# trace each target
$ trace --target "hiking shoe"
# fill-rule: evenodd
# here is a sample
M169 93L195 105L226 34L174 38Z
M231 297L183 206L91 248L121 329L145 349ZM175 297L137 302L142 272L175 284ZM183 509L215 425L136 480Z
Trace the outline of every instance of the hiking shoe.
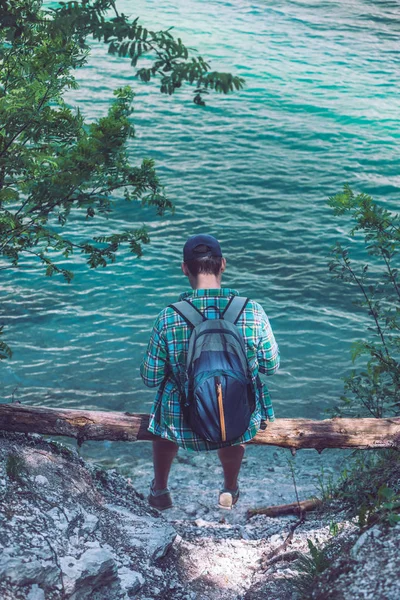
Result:
M239 496L239 487L235 490L231 490L223 487L219 494L219 498L218 507L227 510L231 510L233 506L237 503Z
M154 479L150 487L150 493L148 497L148 503L154 508L160 511L165 510L171 508L173 504L172 501L169 489L167 488L160 490L153 490Z

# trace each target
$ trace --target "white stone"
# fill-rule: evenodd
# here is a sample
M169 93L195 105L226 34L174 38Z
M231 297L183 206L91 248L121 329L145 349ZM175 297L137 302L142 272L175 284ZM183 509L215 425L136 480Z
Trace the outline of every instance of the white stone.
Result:
M93 514L83 511L84 518L84 522L81 527L82 530L87 533L93 533L93 532L97 527L99 520L97 516Z
M145 579L141 573L137 572L125 567L121 567L118 571L121 587L129 596L138 592L140 588L144 585Z
M277 543L282 541L281 535L277 534L273 535L269 538L270 543Z
M48 516L50 516L54 523L55 527L60 530L65 530L68 526L68 521L65 515L62 510L61 510L57 507L52 507L47 513Z
M38 584L33 584L27 596L27 600L45 600L45 595L44 590L37 585Z
M190 516L194 516L197 514L198 506L194 504L188 504L185 508L185 510L186 514Z
M123 518L123 527L130 539L131 546L141 547L147 552L151 560L157 560L165 556L177 536L176 532L173 527L163 520L154 518L149 516L142 516L136 515L130 511L125 507L111 504L107 504L106 507L114 512L119 513Z
M370 530L366 530L363 534L362 533L352 548L350 553L352 558L356 559L361 548L367 541L371 536Z
M212 523L201 518L199 518L195 520L194 523L196 526L197 527L208 527L212 526Z
M48 478L42 475L39 475L35 476L34 480L38 485L42 485L46 486L50 483L49 482Z
M86 543L85 541L85 546L89 548L99 548L99 542L97 541L87 541Z
M113 555L109 550L99 547L86 550L81 556L79 560L72 556L64 556L59 560L63 575L65 591L70 600L85 600L91 595L93 591L109 585L118 579L116 564Z
M0 579L8 577L12 583L20 586L35 583L40 585L45 588L54 586L58 581L60 577L60 573L56 564L51 561L29 560L30 557L24 556L11 556L10 552L4 551L2 554L0 564Z

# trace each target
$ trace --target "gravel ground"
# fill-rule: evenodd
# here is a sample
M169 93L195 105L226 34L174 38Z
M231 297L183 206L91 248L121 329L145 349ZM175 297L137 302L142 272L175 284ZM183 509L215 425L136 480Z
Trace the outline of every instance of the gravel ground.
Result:
M222 485L222 472L216 453L192 453L180 451L171 471L170 486L174 504L173 508L164 512L163 517L177 530L179 537L168 556L164 559L165 565L176 564L178 576L189 598L200 600L225 600L232 599L255 600L269 598L279 600L300 598L300 592L292 582L298 576L293 563L300 553L308 552L308 538L319 546L331 538L330 523L326 516L309 513L305 522L299 525L297 517L271 518L261 515L247 519L247 509L297 501L292 471L295 477L297 492L301 500L313 497L319 491L322 474L325 487L339 473L344 459L343 452L334 451L320 455L315 451L301 451L293 458L288 450L248 445L241 472L239 501L232 511L219 510L217 506L218 491ZM146 448L146 457L136 457L135 466L128 475L136 489L147 497L152 471L151 455ZM340 515L341 537L355 528ZM286 550L279 550L291 531L297 524L292 540ZM165 590L158 598L176 597L177 590L170 597ZM281 558L268 559L275 551Z
M328 491L334 480L339 476L350 453L339 450L327 450L320 455L314 450L299 451L293 459L288 450L248 445L241 472L240 483L241 497L232 511L223 511L216 508L218 494L222 481L222 472L215 453L196 454L180 451L171 471L170 486L175 507L163 513L163 517L178 531L178 539L163 562L167 570L172 564L177 570L176 577L180 583L182 596L177 595L177 591L164 589L150 598L169 599L181 598L201 600L323 600L398 600L400 596L400 525L388 529L379 525L362 533L339 504L308 514L302 523L294 516L275 518L260 515L247 519L247 509L296 501L293 471L299 498L303 500ZM326 547L329 567L313 581L312 566L304 572L298 567L298 556L310 556L308 539L319 549ZM148 447L144 457L136 457L136 463L130 474L135 488L147 497L152 470L151 456ZM283 546L292 530L291 542Z
M398 600L400 596L399 526L388 529L378 525L362 533L338 504L309 513L303 522L293 516L270 518L260 514L248 519L247 509L296 501L293 471L300 500L312 497L320 486L322 470L325 491L341 470L344 452L329 451L319 455L314 451L302 451L292 460L288 450L248 446L240 478L241 499L231 512L217 509L218 491L222 483L221 468L215 453L179 453L171 474L170 485L175 506L161 515L148 507L146 500L152 470L151 445L137 445L130 469L124 468L124 478L117 469L101 470L72 451L48 443L39 436L26 437L21 434L2 434L0 440L0 597L9 600L128 600L133 597L139 600L314 600ZM324 548L329 565L316 580L313 576L314 562L309 559L309 540L318 549ZM307 569L299 569L301 559ZM13 468L18 475L10 476Z

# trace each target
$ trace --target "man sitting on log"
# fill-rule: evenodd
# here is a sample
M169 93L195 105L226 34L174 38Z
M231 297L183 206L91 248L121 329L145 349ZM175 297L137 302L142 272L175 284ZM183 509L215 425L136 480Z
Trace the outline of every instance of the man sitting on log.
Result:
M161 439L153 442L154 479L151 484L148 500L151 506L163 511L173 505L168 487L169 472L179 447L199 451L217 450L224 474L224 485L219 494L219 508L231 509L239 497L238 477L244 453L244 444L255 436L262 420L274 421L274 413L267 387L260 382L259 373L272 376L279 367L279 351L267 317L260 304L246 298L241 298L235 290L220 287L226 264L218 241L210 235L195 235L188 239L183 250L182 270L193 290L180 295L180 301L162 310L156 319L140 372L146 386L159 388L150 415L149 431Z

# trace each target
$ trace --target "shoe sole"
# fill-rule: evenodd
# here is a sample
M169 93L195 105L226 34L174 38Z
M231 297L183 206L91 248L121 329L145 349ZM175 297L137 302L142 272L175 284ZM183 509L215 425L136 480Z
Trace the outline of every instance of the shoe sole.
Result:
M149 502L149 505L150 507L159 511L162 512L169 509L173 507L173 505L172 504L164 507L162 507L151 505Z
M159 511L163 511L169 509L173 507L173 503L172 502L163 506L158 506L151 501L155 498L149 496L147 500L148 500L148 504L153 508L154 508Z
M219 502L218 504L219 508L227 510L231 510L234 504L232 494L228 492L225 492L220 494L219 498Z
M162 507L154 506L149 503L149 507L150 506L155 509L161 512L165 510L167 510L173 507L173 505L172 504L168 506Z

